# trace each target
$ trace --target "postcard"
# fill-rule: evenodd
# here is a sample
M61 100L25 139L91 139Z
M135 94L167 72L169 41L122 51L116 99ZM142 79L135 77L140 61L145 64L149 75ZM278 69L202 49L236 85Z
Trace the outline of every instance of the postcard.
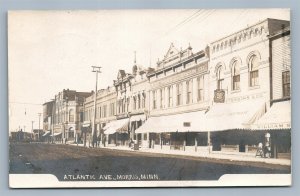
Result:
M86 10L8 11L9 144L9 184L11 188L144 187L280 186L291 186L291 70L290 9L137 9L133 10Z

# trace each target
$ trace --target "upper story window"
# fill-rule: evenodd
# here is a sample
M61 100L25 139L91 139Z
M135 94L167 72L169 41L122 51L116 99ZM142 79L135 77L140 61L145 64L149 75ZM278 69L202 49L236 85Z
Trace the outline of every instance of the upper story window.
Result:
M75 117L75 113L73 109L72 109L70 110L69 111L69 122L74 122L75 118L73 117Z
M138 109L142 108L141 107L141 99L139 94L137 97Z
M177 95L177 106L182 105L182 83L180 83L176 85Z
M126 100L126 111L129 112L129 111L130 107L129 109L130 105L130 99L129 96Z
M168 107L171 107L172 106L173 98L173 88L174 87L170 86L168 88Z
M133 110L136 110L136 105L137 99L136 101L136 96L134 96L133 99Z
M142 108L145 108L146 102L146 94L144 93L142 93Z
M164 106L164 88L160 89L160 108L163 108Z
M203 101L204 99L204 76L201 76L197 78L197 101Z
M239 60L238 62L237 60L233 62L232 67L232 90L240 90L240 65Z
M286 72L282 72L282 77L283 97L290 97L290 71L284 71Z
M223 85L224 81L222 67L221 65L219 68L218 66L217 73L217 89L223 89Z
M104 118L107 117L107 105L104 105L103 108L103 116Z
M156 95L156 91L154 90L152 91L153 99L153 109L156 109L156 105L157 101L156 98L157 100Z
M187 91L186 98L186 104L188 104L192 103L192 88L193 84L192 86L192 80L188 80L186 83L186 91L187 89L186 93Z
M249 61L250 75L250 87L258 86L259 84L259 60L257 56L255 55L251 56L251 57Z

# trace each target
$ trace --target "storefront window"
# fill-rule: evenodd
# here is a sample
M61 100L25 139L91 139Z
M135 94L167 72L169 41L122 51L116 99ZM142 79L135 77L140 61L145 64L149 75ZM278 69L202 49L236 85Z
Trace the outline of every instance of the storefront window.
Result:
M232 65L232 90L240 90L240 66L238 61L235 61Z
M253 55L250 59L250 87L258 86L259 84L259 69L258 71L259 66L258 61L258 57L255 55Z
M290 97L290 71L286 71L282 73L282 77L283 91L283 97Z

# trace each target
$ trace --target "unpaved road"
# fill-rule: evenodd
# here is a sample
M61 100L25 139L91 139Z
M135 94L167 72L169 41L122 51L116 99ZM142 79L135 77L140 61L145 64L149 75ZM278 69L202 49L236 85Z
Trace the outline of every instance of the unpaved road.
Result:
M12 143L10 146L10 173L19 174L29 173L38 174L54 174L60 180L83 180L77 176L89 175L96 177L88 180L106 180L107 175L113 176L113 180L120 180L115 177L122 178L122 180L136 180L131 177L137 177L141 180L152 180L147 177L162 180L217 180L222 174L275 174L290 173L290 166L270 165L263 163L233 162L225 160L217 160L184 156L167 155L128 151L124 151L105 149L92 149L68 145L48 144L20 144ZM146 178L140 178L141 176Z

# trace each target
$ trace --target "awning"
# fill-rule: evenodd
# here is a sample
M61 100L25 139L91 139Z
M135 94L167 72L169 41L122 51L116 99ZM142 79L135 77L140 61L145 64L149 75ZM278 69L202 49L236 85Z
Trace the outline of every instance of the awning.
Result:
M140 127L136 130L135 129L135 133L145 133L149 132L154 133L178 132L200 132L204 131L205 115L205 111L198 111L196 112L192 112L173 115L155 117L151 117Z
M282 101L284 102L279 102L273 103L273 104L270 109L266 112L266 114L259 119L252 127L252 129L259 130L265 130L284 129L290 129L291 127L291 101Z
M145 121L146 117L144 114L139 115L131 116L130 119L131 122L136 121Z
M105 130L104 133L105 134L114 134L116 132L123 133L128 132L128 128L129 118L124 118L126 119L122 119L114 121L109 122L103 129Z
M55 133L52 135L50 136L58 136L62 134L61 132L57 132L59 133Z
M49 136L51 132L50 131L46 131L42 136L44 137Z
M211 107L211 109L207 112L206 117L206 124L205 129L208 131L221 131L239 129L250 129L252 124L258 120L265 112L266 105L264 100L259 99L254 101L246 101L235 103L217 103Z

